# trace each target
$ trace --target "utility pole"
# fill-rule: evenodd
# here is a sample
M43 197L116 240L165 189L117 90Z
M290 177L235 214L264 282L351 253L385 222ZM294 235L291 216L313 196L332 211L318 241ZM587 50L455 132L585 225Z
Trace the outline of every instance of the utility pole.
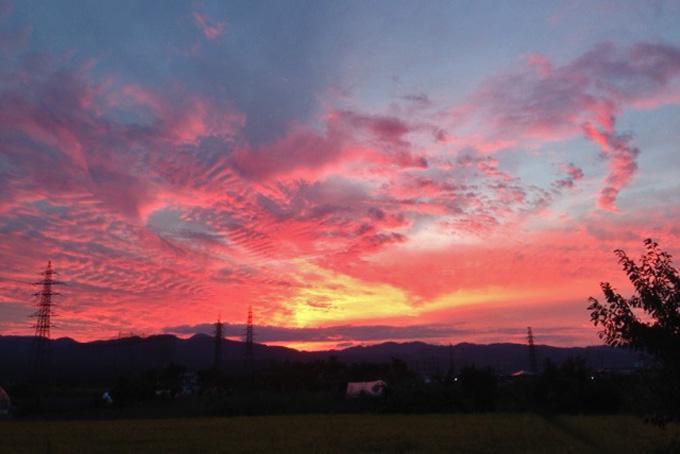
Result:
M214 339L214 356L213 367L215 371L221 371L223 359L222 355L223 333L223 324L221 321L221 315L215 324Z
M536 350L534 342L534 339L531 327L528 327L527 334L528 345L529 357L529 362L530 370L532 374L537 374L537 363Z
M253 368L254 346L254 336L253 321L252 306L249 306L248 312L246 329L245 336L245 361L246 369L251 373Z

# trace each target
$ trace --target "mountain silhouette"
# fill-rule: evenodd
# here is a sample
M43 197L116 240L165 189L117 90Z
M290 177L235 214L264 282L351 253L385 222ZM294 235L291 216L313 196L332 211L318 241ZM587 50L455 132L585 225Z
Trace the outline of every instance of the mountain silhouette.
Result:
M109 382L119 376L174 364L182 365L194 370L210 368L213 363L214 340L209 335L199 334L186 339L178 338L172 335L160 335L145 337L133 337L80 343L67 337L49 341L51 377L55 380L89 383ZM450 366L459 369L465 366L490 367L503 374L529 368L528 346L519 344L503 343L485 345L462 343L451 347L417 342L398 343L387 342L379 344L335 350L306 352L278 346L254 344L254 356L257 367L265 367L274 362L327 360L332 357L347 363L365 362L370 363L389 362L396 359L406 362L412 369L427 375L447 372ZM581 358L591 367L597 369L633 369L641 359L637 353L605 346L575 347L555 347L538 344L536 348L539 364L548 359L559 363L571 357ZM31 373L33 336L0 336L0 383L16 382L24 379ZM244 343L225 339L222 350L224 372L235 373L242 371L245 348Z

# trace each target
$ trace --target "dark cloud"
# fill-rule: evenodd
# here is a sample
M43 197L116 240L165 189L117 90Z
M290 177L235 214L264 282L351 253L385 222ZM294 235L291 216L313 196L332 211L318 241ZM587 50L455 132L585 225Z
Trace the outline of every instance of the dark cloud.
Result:
M395 117L375 115L368 115L352 111L341 111L336 113L339 119L353 128L362 129L373 135L377 140L393 144L400 145L405 143L405 135L413 130L411 127L399 118Z
M402 96L401 99L417 105L420 107L430 107L433 103L427 94L423 93L419 93L417 94L410 94Z
M502 326L482 328L474 328L463 325L429 324L400 326L380 325L354 326L350 325L341 325L318 328L296 328L272 326L255 326L256 341L261 343L276 342L316 342L323 343L334 342L338 347L343 348L359 344L386 341L409 341L418 340L435 343L448 342L452 339L466 339L472 336L484 342L504 342L511 341L523 343L526 335L526 326L506 327ZM536 333L536 340L538 344L571 345L582 341L584 337L584 330L570 326L542 326ZM163 332L177 335L214 334L214 324L205 323L194 325L183 325L163 328ZM224 337L242 338L246 325L224 323ZM587 334L592 335L592 329L587 329Z
M297 342L362 341L413 339L422 339L443 338L463 334L469 332L463 329L448 325L433 324L429 325L394 326L384 325L358 326L346 325L318 328L294 328L271 326L256 326L255 330L258 342ZM184 325L164 328L163 332L184 335L189 335L199 333L209 334L214 332L214 324L205 323L196 325ZM237 324L224 324L224 335L228 337L241 337L245 331L245 325Z

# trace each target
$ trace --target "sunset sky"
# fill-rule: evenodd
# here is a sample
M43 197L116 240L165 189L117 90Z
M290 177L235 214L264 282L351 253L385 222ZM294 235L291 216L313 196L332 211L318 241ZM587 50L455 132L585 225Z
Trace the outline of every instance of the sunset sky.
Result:
M385 341L468 342L522 342L530 325L538 343L557 345L600 344L586 309L588 296L600 296L599 282L606 279L625 292L629 287L612 251L619 247L638 258L647 236L680 258L680 1L591 1L227 1L0 1L0 334L30 335L35 301L30 284L51 259L65 285L56 301L55 337L68 336L82 341L123 335L169 333L185 337L207 331L220 315L227 335L238 339L252 304L258 342L310 349L334 348Z

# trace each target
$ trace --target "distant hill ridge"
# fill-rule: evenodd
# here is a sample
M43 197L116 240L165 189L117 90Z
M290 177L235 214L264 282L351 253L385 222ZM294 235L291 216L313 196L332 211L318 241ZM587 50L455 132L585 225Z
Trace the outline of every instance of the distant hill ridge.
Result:
M87 381L92 383L106 381L127 373L166 366L171 363L183 365L191 369L203 369L212 366L214 340L206 334L198 334L186 339L170 335L161 335L80 342L67 338L50 340L52 372L55 379ZM388 362L394 359L402 360L415 370L425 374L448 370L450 365L457 369L473 364L479 367L492 367L502 374L528 368L528 346L519 344L499 343L486 345L462 343L450 347L419 342L386 342L379 344L353 347L337 350L306 352L283 347L255 344L254 357L257 365L262 368L273 362L326 360L333 356L343 362ZM575 347L559 347L536 345L539 366L547 359L560 362L572 357L583 358L591 368L628 369L635 367L641 356L630 351L603 346ZM0 336L0 384L22 380L30 370L33 336ZM242 369L245 347L244 343L225 339L222 350L225 371Z

